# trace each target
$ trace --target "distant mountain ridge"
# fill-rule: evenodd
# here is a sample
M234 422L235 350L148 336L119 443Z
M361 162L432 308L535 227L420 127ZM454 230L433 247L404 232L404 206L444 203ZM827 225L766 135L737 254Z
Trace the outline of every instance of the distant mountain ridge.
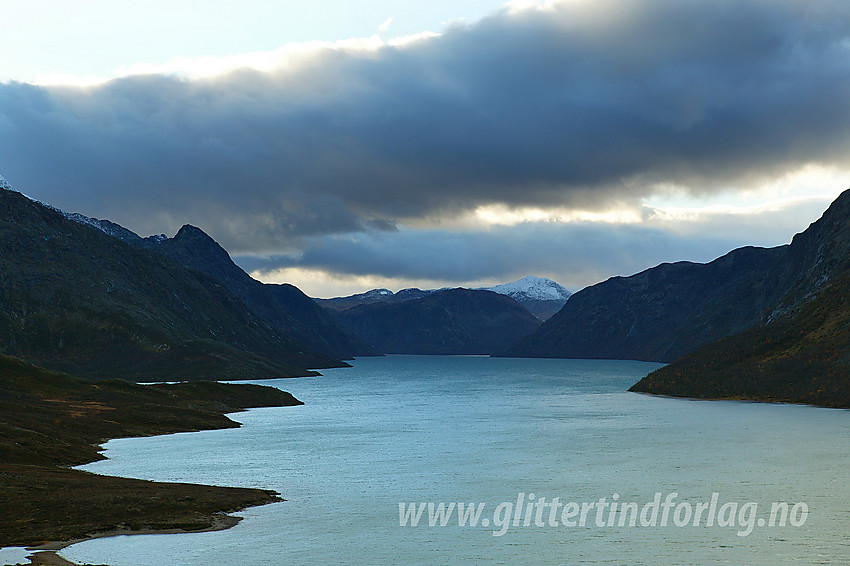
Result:
M334 311L341 311L365 304L382 303L397 303L421 298L429 295L435 292L434 290L421 290L417 288L407 288L394 293L388 289L382 288L378 288L366 292L343 297L339 297L327 299L316 298L312 299L318 304Z
M509 344L533 331L541 322L512 298L485 290L472 290L459 288L433 292L422 298L400 302L378 302L366 303L337 313L338 319L382 353L397 354L490 354L501 350Z
M534 276L527 276L519 280L508 283L485 288L480 288L476 290L487 290L503 295L509 296L521 304L540 320L546 320L559 310L571 295L568 290L556 282L546 278ZM446 289L432 290L423 290L416 288L407 288L394 293L388 289L381 288L350 296L327 299L313 299L322 306L338 311L341 311L364 304L381 303L397 303L421 298Z

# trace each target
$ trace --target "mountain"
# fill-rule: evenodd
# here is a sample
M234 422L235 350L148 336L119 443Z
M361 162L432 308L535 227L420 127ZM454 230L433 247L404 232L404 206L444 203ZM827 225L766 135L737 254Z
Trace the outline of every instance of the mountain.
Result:
M411 288L403 289L395 293L387 289L381 288L371 290L364 293L356 294L344 297L339 297L328 299L314 299L314 301L323 307L336 311L343 311L358 306L366 304L383 303L398 303L421 298L429 295L436 291L428 290L424 291L416 288Z
M6 182L0 193L0 351L49 368L91 378L122 377L137 380L229 379L308 375L315 374L305 368L335 367L343 364L338 359L315 351L266 322L212 276L187 268L164 255L131 245L94 227L69 219L67 215L11 190Z
M189 269L203 272L213 277L269 323L314 351L330 357L350 359L356 356L375 355L374 350L343 327L328 313L293 285L264 284L252 278L234 263L227 252L214 240L199 228L189 225L183 226L174 238L158 235L143 238L130 230L111 221L88 217L78 213L69 213L40 202L73 221L94 228L130 244L163 254L176 260Z
M545 278L533 276L528 276L516 281L483 289L504 295L509 296L521 304L540 320L545 320L561 309L571 294L567 289L554 281ZM371 290L364 293L328 299L313 299L324 307L337 311L343 311L363 304L384 303L397 303L422 298L439 290L422 290L415 288L403 289L395 293L387 289L380 288Z
M339 324L333 316L294 286L287 284L264 284L252 278L232 261L228 253L216 242L199 228L185 224L173 238L157 237L136 240L137 244L172 258L190 269L200 271L214 278L272 326L292 337L312 350L327 356L350 359L356 356L375 355L375 351L351 332Z
M645 377L632 387L631 391L695 398L732 399L804 403L824 406L850 408L850 312L846 299L850 291L850 280L844 278L825 285L824 291L811 301L769 323L708 344Z
M649 375L631 388L636 391L687 397L744 399L806 403L828 406L850 408L850 303L846 300L850 293L850 191L842 194L816 223L797 236L785 250L798 274L764 324L752 326L744 331L707 344Z
M625 359L668 362L708 342L739 331L759 322L764 322L789 283L790 269L776 270L777 265L787 264L787 253L784 247L771 249L745 248L736 250L708 264L684 262L661 265L630 277L616 277L573 294L562 310L544 323L538 331L504 352L508 356Z
M542 321L547 320L561 309L570 297L572 293L556 282L549 279L530 275L516 281L487 288L488 290L511 297L521 304L534 315Z
M846 225L850 215L850 192L841 195L820 220L795 237L791 244L772 248L745 247L735 250L708 264L683 262L661 265L630 277L616 277L575 293L560 311L533 334L508 349L504 354L512 356L582 358L616 358L668 362L675 360L710 342L765 324L811 299L826 282L844 271L850 247L850 230Z
M451 289L431 293L424 297L399 303L381 302L360 305L338 313L338 318L356 333L382 353L416 354L489 354L498 351L537 328L539 321L517 302L509 297L485 290Z

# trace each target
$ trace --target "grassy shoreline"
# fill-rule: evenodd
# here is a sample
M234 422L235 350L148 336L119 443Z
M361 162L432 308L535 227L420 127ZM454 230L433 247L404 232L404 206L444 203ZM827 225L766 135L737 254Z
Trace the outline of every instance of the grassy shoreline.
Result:
M0 507L5 511L0 523L0 546L53 550L93 537L140 533L195 532L232 527L239 519L225 515L249 507L283 500L272 490L158 482L98 475L70 468L102 458L100 445L108 439L239 427L225 415L255 407L293 406L303 404L288 393L266 386L201 382L141 386L125 381L90 382L40 368L0 355ZM37 560L53 560L47 554Z

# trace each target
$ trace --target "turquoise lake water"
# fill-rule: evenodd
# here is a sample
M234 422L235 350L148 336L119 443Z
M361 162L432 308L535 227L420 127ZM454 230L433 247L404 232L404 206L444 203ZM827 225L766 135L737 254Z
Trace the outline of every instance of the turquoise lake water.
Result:
M322 377L257 382L286 389L307 404L301 407L259 409L233 415L243 428L109 441L105 460L83 467L93 472L149 479L269 488L279 491L287 501L240 512L244 520L231 530L196 534L125 536L92 540L66 548L61 554L72 561L125 566L145 565L410 564L850 564L850 481L850 412L802 406L669 399L630 393L625 390L658 364L624 361L511 359L477 357L389 356L355 360L353 368L325 370ZM400 525L399 504L426 503L456 505L445 526L430 526L427 504L418 525ZM483 505L476 525L458 525L457 503ZM630 515L611 513L610 502L630 503L645 515L629 527ZM788 504L786 525L769 525L772 503ZM665 527L655 497L671 502ZM583 527L572 510L588 506ZM715 497L712 526L707 524L711 499ZM695 527L697 506L705 506Z

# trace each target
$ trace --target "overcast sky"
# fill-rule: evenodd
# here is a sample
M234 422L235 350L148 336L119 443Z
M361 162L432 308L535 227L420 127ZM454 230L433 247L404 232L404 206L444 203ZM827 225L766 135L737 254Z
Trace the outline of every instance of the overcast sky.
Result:
M208 2L46 2L42 0L1 6L5 51L0 69L0 173L21 191L67 210L115 221L143 235L175 232L184 222L200 226L233 254L238 263L266 282L292 282L313 296L335 296L380 287L478 285L510 281L531 273L552 278L574 290L614 275L628 275L664 261L708 261L740 245L781 245L816 219L850 182L850 6L846 1L569 0L545 3L445 2L329 2L312 11L294 2Z

